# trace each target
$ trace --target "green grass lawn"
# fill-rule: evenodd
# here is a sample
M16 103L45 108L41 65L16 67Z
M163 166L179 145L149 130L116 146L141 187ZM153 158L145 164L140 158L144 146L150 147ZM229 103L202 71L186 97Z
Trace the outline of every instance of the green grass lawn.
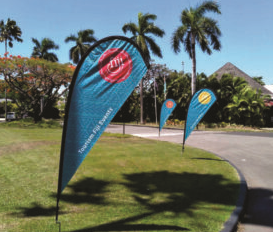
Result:
M181 146L165 142L154 141L128 136L104 134L96 144L62 194L60 204L60 212L59 219L62 224L62 231L84 232L93 231L169 231L216 232L221 230L224 222L228 219L236 204L239 188L239 182L237 173L228 163L204 151L187 147L181 157ZM61 137L61 129L17 128L0 127L0 232L31 232L60 231L55 222L55 211L58 174L59 156Z

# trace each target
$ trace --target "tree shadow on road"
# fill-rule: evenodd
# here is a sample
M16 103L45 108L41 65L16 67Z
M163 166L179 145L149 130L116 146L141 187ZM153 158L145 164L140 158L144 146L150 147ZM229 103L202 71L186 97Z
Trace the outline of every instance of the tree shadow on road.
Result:
M246 208L244 217L242 221L243 224L249 224L260 225L269 227L273 227L273 191L269 189L257 188L252 188L248 190L247 204L246 202L247 207Z

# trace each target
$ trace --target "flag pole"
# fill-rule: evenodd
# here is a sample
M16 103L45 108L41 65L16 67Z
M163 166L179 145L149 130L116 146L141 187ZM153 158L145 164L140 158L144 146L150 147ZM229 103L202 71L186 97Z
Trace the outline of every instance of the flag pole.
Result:
M56 223L59 224L59 231L61 231L61 222L58 221L59 211L59 203L61 195L62 189L62 183L63 175L62 177L63 171L64 158L64 154L66 139L66 135L67 129L68 119L70 104L75 83L79 70L79 66L77 66L72 78L71 84L69 88L69 92L66 100L65 111L64 121L63 126L62 138L60 155L59 168L58 184L57 191L56 210ZM81 63L82 61L78 62Z

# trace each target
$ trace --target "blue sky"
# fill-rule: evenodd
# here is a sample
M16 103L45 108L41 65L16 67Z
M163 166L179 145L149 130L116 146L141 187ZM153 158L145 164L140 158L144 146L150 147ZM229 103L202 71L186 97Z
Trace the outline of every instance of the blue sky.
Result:
M137 22L137 16L138 12L157 14L158 17L154 24L165 30L165 34L164 38L156 38L156 42L160 45L163 55L163 59L154 58L157 63L166 64L168 68L180 71L182 68L181 62L184 61L184 68L185 72L191 72L191 61L182 48L180 54L175 54L171 48L170 42L172 34L176 28L180 25L180 15L182 10L191 6L195 6L202 1L196 0L137 0L133 1L125 0L77 0L9 0L2 2L0 10L0 19L6 20L9 18L15 20L22 30L22 35L23 43L14 43L13 49L9 49L9 52L14 55L30 56L34 45L30 39L33 37L39 40L45 37L51 38L61 47L56 53L61 63L69 62L68 52L73 43L65 44L64 39L71 34L76 34L79 30L88 29L93 29L95 32L95 37L98 39L113 35L124 35L121 29L125 22ZM218 20L222 35L221 39L222 45L221 52L213 51L212 55L203 54L197 47L197 72L209 75L229 61L251 76L263 76L264 80L266 84L273 84L273 0L217 0L220 4L222 13L221 15L208 15ZM4 54L4 43L0 44L0 53ZM130 37L132 35L128 34L126 36Z

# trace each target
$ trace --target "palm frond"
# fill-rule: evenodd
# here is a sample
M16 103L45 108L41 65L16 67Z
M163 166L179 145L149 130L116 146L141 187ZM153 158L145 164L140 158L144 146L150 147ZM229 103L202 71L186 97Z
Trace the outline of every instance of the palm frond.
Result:
M57 55L54 53L46 53L43 57L43 59L54 62L57 62L58 60Z
M123 25L122 29L125 34L128 32L130 32L135 36L138 32L138 28L136 24L131 22L129 23L124 24L124 27Z
M171 41L172 47L175 53L181 52L180 51L180 43L184 44L186 41L185 42L185 37L186 37L188 33L187 28L185 25L181 25L183 26L178 27L176 31L173 34Z
M41 47L40 43L37 39L33 38L32 37L32 41L38 49L39 48Z
M207 12L211 12L219 14L221 14L220 7L220 5L215 1L204 1L203 3L196 8L196 14L201 17Z
M44 38L41 42L41 46L42 50L47 50L45 51L53 49L55 50L60 48L59 47L58 45L54 43L54 41L49 38Z
M13 39L17 41L18 42L22 42L24 41L20 38L22 34L21 28L20 27L16 25L16 21L12 20L9 17L8 19L6 22L6 23L2 20L0 23L0 41L8 41L8 43L9 47L13 47Z
M144 29L143 33L150 33L154 35L159 37L163 37L165 34L164 30L163 30L156 26L152 23L151 23L147 26L148 27Z
M153 21L157 19L157 16L154 14L147 13L143 15L140 11L139 16L141 15L142 20L146 22L149 22L150 20L154 20Z
M154 41L151 37L145 36L145 40L147 41L149 47L153 54L161 58L162 58L162 53L160 48Z
M66 43L71 42L73 42L77 41L77 37L74 35L69 35L71 36L66 37L65 41Z

